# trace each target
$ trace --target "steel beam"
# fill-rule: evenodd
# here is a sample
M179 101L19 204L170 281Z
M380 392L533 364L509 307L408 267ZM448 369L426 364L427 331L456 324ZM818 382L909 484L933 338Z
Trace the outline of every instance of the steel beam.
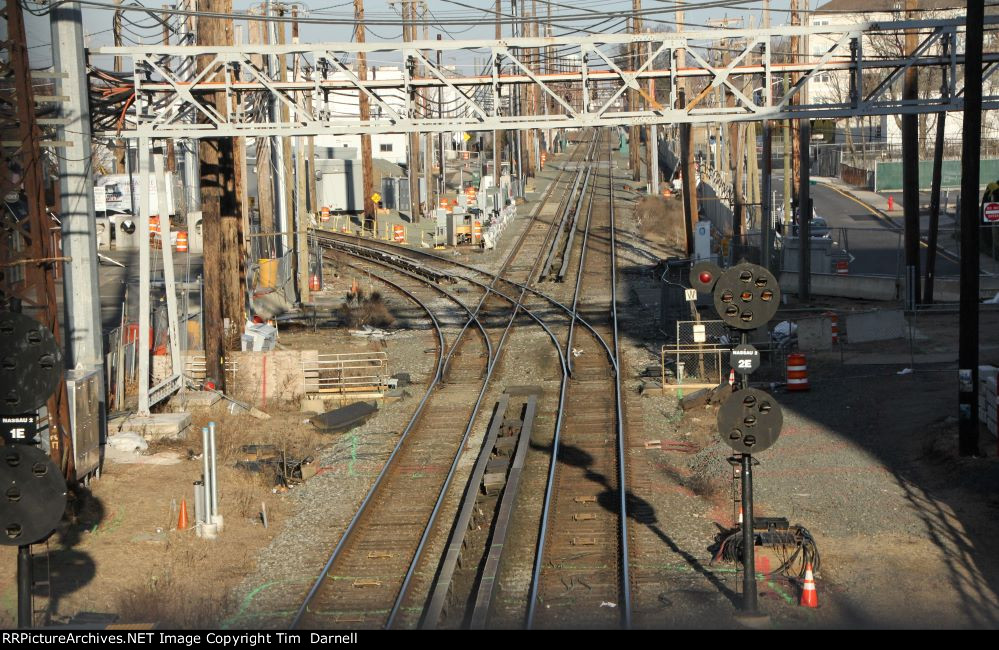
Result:
M148 101L135 103L121 131L124 137L165 137L296 136L568 128L679 123L728 122L767 119L808 119L925 113L963 110L962 88L955 88L915 103L885 97L884 89L913 67L963 65L963 53L936 54L933 50L942 38L964 37L964 19L953 19L726 30L726 37L747 41L730 63L718 67L696 53L718 36L714 31L602 35L578 37L437 41L216 46L163 46L104 47L91 50L91 57L119 56L130 62L136 91ZM659 78L668 82L674 98L679 81L706 81L710 87L727 86L737 99L735 107L703 107L694 102L685 109L655 105L628 111L614 109L615 99L628 89ZM760 63L746 64L747 56L758 46L771 53L779 40L791 36L823 35L833 44L815 61L779 64L766 55ZM854 81L873 80L877 89L866 96L856 91L847 103L818 98L810 102L796 101L818 73L842 71ZM862 42L875 34L898 33L907 28L919 31L921 42L911 55L890 59L866 58ZM519 61L529 48L558 47L575 49L586 65L555 73L530 70ZM436 64L434 53L474 50L491 52L491 74L462 75ZM403 75L397 79L361 79L344 63L360 52L378 52L381 59L396 60ZM355 114L331 114L323 97L331 93L364 94L383 109L380 114L363 121ZM547 114L548 101L527 110L516 106L504 116L497 99L505 86L512 90L531 85L555 100L559 112ZM292 107L295 92L313 92L313 109L292 108L287 119L255 122L246 107L259 98ZM447 89L459 98L461 106L446 116L408 106L405 99L415 90ZM277 81L260 60L279 55L294 55L304 60L311 74L289 81ZM618 47L627 43L646 43L632 71L622 69L614 62ZM238 99L223 115L208 109L201 99L221 87ZM797 73L801 80L777 100L770 91L774 78L789 72ZM189 70L193 59L200 56L213 61L202 75L190 80L173 70ZM736 91L745 83L761 84L768 91L751 97ZM984 75L999 67L999 52L983 56ZM983 109L999 108L999 95L983 96ZM504 58L512 64L508 74L501 74L496 62ZM688 54L694 65L676 64L681 52ZM192 124L197 113L208 117L208 123ZM591 104L583 99L599 95L607 101ZM668 65L655 65L659 54L668 58ZM420 61L423 74L407 61ZM988 17L987 24L999 24L999 17Z

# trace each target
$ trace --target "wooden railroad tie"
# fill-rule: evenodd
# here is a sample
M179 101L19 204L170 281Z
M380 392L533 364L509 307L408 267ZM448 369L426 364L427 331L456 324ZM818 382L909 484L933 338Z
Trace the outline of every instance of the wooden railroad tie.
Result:
M365 579L359 578L354 580L352 586L356 588L373 587L377 587L382 585L381 581L373 579Z

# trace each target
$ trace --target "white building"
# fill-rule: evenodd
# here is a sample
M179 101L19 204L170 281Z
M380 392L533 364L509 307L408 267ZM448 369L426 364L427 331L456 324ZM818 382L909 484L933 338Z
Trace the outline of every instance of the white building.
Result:
M904 0L829 0L807 16L811 26L851 26L866 22L886 22L906 19ZM850 126L854 135L854 143L873 141L897 145L901 144L901 117L896 115L866 118L850 118ZM807 95L812 101L849 102L849 73L845 71L832 71L816 75L808 84ZM917 0L918 19L925 19L962 17L965 13L964 3L959 0ZM866 57L902 57L904 38L875 34L864 38L862 45ZM838 35L815 34L808 37L806 48L811 60L819 60L836 42ZM938 72L923 68L919 70L919 96L931 96L939 93L940 77ZM945 140L960 141L962 133L962 116L958 113L949 113L946 121ZM999 126L994 110L983 113L983 138L999 138ZM931 148L936 128L936 115L923 115L919 121L920 139L929 139ZM879 70L865 74L865 84L876 84L886 72ZM833 58L850 58L849 46L842 46L833 52ZM901 80L886 91L889 97L901 97ZM963 35L959 35L959 42L951 45L961 52L964 48ZM930 50L930 54L941 54L941 48L938 42ZM841 132L848 127L842 119L839 125ZM987 36L986 51L990 49ZM994 77L987 83L995 83Z
M315 105L319 107L321 114L333 119L351 118L360 119L358 91L339 91L324 98L321 94L314 97ZM408 137L404 134L375 134L371 136L373 157L387 160L396 164L405 165L407 161ZM361 139L360 135L320 135L315 138L316 151L322 151L327 148L337 148L346 147L353 148L357 156L360 156ZM405 111L405 99L402 92L398 91L379 93L384 102L400 113ZM400 68L393 66L386 66L373 69L369 78L382 79L401 79L403 75ZM378 116L383 109L376 102L370 101L369 104L372 117ZM350 79L346 73L331 74L333 79L342 80Z
M314 96L314 101L323 115L331 119L360 119L358 91L338 91L325 97L321 94ZM400 165L406 165L407 159L408 135L400 133L372 134L372 154L374 158L381 158ZM444 87L440 91L440 99L438 104L438 91L432 90L424 97L417 97L417 103L421 110L426 110L435 117L439 108L443 110L445 119L450 115L465 115L468 109L451 88ZM329 148L353 147L359 156L361 141L360 135L320 135L315 138L315 145L319 151ZM378 91L378 96L391 108L401 114L405 114L406 102L403 92L398 90ZM368 79L403 79L403 70L397 66L381 66L370 71ZM378 117L384 109L377 102L368 100L372 117ZM350 77L344 73L335 73L330 77L337 80L346 80ZM444 70L454 71L453 66L444 66ZM447 137L445 142L453 142L453 138Z

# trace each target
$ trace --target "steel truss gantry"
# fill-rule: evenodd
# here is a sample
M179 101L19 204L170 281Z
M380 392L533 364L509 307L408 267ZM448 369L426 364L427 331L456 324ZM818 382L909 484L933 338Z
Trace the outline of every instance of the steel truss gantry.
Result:
M119 56L132 71L137 99L121 132L103 132L104 137L195 138L239 136L290 136L589 127L641 124L725 122L770 119L820 118L955 111L963 110L963 85L957 72L965 57L956 47L940 48L941 42L963 43L964 18L950 19L706 31L491 40L419 41L408 43L331 43L279 45L102 47L90 51L91 62L98 57ZM912 67L948 67L948 87L916 102L899 100L889 90ZM355 115L330 115L317 100L311 110L295 98L306 92L321 100L326 95L363 92L379 110L364 122ZM535 85L559 108L546 116L537 102L536 113L502 112L502 98L516 86ZM918 31L921 43L911 56L869 56L867 43L881 35L901 34L906 28ZM400 79L359 79L350 63L359 51L396 61L403 71ZM803 91L820 73L848 74L849 96L840 102L817 97L802 102ZM831 44L825 53L797 63L779 63L777 54L790 36L809 36ZM304 78L280 83L267 74L267 54L300 57L310 74ZM443 118L424 108L416 94L439 88L451 89L461 110ZM438 50L446 61L488 51L490 64L486 74L462 75L435 63ZM262 98L289 107L287 121L259 121L249 108ZM734 54L725 66L713 64L703 49L724 36ZM531 51L571 52L573 57L559 56L558 67L531 65ZM619 63L624 45L644 42L636 69L624 69ZM735 106L712 106L701 99L720 85L737 100ZM625 111L618 100L630 88L642 94L648 107ZM687 105L678 105L677 83L686 78L704 90L690 93ZM207 94L222 91L230 98L223 113L204 101ZM999 52L985 53L982 75L987 80L999 65ZM211 61L193 78L173 71L191 69L197 56ZM669 91L661 98L648 96L649 79L658 79ZM787 93L775 89L788 72L799 78ZM999 95L985 93L982 108L999 108ZM682 49L693 64L678 69L676 54ZM999 17L986 17L986 25L999 24Z

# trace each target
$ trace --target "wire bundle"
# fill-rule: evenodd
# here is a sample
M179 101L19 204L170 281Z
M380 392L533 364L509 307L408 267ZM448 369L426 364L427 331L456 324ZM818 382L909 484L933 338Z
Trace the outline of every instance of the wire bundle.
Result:
M814 573L820 571L820 556L816 542L808 530L800 525L792 525L786 532L770 530L766 532L754 531L754 538L762 538L763 542L762 546L770 548L780 560L780 565L765 575L772 576L781 575L787 578L804 579L807 566L810 563ZM712 563L721 560L741 563L743 556L743 536L741 527L720 533Z

